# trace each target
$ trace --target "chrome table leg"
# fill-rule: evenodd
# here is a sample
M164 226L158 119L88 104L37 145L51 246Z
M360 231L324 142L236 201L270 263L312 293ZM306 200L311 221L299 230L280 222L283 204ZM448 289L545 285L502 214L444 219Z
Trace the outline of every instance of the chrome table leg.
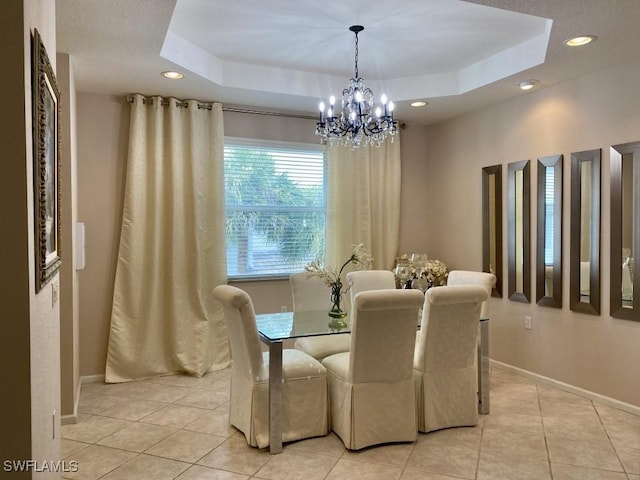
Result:
M269 430L270 454L282 453L282 421L281 417L282 407L282 397L283 375L282 366L283 344L279 341L269 342Z
M480 345L478 351L478 381L479 413L484 415L489 414L490 408L490 374L489 351L489 319L481 319L480 324Z

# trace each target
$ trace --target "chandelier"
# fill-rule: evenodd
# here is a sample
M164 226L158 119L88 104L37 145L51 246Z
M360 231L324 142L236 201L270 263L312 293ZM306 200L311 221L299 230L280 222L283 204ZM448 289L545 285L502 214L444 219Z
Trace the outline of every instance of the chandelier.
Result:
M355 76L349 80L348 85L342 92L342 112L337 116L334 96L330 97L328 110L322 101L319 106L320 116L316 126L316 135L320 136L322 144L350 146L353 150L363 144L367 146L380 146L390 134L393 142L393 137L397 132L397 122L393 117L394 102L387 101L386 95L382 95L380 105L374 107L373 93L364 83L363 79L359 77L358 66L358 33L364 30L364 26L354 25L348 29L355 34Z

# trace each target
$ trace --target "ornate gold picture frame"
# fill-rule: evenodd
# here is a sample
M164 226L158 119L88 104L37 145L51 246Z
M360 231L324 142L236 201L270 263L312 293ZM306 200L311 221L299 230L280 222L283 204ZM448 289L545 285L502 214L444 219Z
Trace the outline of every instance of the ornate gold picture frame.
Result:
M59 127L60 109L59 104L60 92L45 48L37 29L33 30L32 43L33 141L34 169L33 175L34 181L35 251L36 277L36 292L40 291L44 285L50 281L61 265L60 244L60 169L59 156L60 146Z

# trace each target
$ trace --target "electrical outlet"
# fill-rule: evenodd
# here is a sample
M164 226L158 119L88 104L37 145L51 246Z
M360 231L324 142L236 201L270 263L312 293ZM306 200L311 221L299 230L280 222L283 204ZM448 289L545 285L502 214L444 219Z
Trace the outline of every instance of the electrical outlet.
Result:
M281 306L281 312L287 312L287 306Z
M532 317L530 316L525 316L524 322L525 328L531 330L532 328Z

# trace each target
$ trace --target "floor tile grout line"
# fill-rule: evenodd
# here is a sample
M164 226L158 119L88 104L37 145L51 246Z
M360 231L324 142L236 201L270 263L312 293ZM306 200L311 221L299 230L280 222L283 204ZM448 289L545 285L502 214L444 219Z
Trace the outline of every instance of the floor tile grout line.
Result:
M599 411L595 405L592 400L591 403L601 424L603 429L616 456L625 476L629 479L629 473L626 468L614 443L613 442Z
M490 412L485 415L485 417L482 422L480 437L480 440L478 448L478 457L476 462L475 473L474 478L477 480L479 473L480 458L482 451L482 441L484 437L484 432L486 425L486 419L490 414ZM489 382L489 390L491 390L492 377L494 373L494 369L490 367Z
M417 445L419 440L420 434L421 432L417 431L417 434L416 439L413 443L411 450L405 461L400 473L400 478L402 477L408 467L409 459L410 461L411 457L415 451Z
M550 480L554 480L554 476L553 469L551 463L551 459L548 442L547 435L545 427L545 424L542 412L542 405L539 387L539 385L536 381L536 395L538 403L538 407L540 416L540 420L542 428L546 454L547 456L547 462L549 473Z
M480 456L481 458L483 440L484 436L485 425L486 417L482 422L480 437L480 440L478 448L478 455L476 463L475 472L474 478L477 480L479 474Z
M130 459L115 467L108 472L98 477L98 480L105 478L105 477L124 465L130 462L136 458L137 458L138 454Z

